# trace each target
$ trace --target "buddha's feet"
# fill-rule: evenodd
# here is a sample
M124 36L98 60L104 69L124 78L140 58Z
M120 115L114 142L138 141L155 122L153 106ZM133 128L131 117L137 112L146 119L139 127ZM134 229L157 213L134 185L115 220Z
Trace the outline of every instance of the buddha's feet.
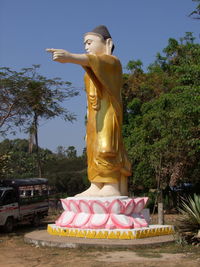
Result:
M107 183L109 184L104 184L104 185L101 190L100 189L97 196L100 197L105 197L120 196L121 194L119 190L119 185L118 183L114 184L111 184Z
M91 185L88 189L83 192L79 194L75 195L75 197L108 197L117 196L121 196L121 194L119 190L119 185L118 183L114 184L106 183L107 184L97 183L91 183Z
M75 195L75 197L94 197L98 196L99 191L100 191L103 186L103 184L101 183L91 183L90 187L86 190L79 194Z

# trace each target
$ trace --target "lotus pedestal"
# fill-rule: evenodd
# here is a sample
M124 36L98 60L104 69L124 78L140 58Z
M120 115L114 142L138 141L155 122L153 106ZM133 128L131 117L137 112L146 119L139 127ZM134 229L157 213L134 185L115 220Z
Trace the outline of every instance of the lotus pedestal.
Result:
M118 197L97 198L95 197L71 197L61 200L64 211L55 223L55 224L48 224L48 233L52 235L56 235L74 237L97 238L105 238L128 239L141 238L162 235L174 233L173 226L164 225L150 225L149 227L150 218L148 210L144 208L148 199L147 197L129 198L125 196Z

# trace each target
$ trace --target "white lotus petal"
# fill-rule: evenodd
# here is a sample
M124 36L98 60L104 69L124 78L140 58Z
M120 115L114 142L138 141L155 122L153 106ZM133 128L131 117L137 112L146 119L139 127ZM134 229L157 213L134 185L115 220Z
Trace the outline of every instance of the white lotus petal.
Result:
M94 228L103 228L108 220L109 216L108 214L93 214L90 219L89 224L88 222L89 227Z
M92 211L88 202L83 200L80 200L79 205L80 211L82 212L91 214L92 212Z
M82 227L87 224L87 223L89 220L91 215L90 214L81 212L82 213L78 213L75 217L73 221L74 227Z
M109 213L119 214L123 212L123 204L120 200L116 199L117 200L112 201L109 207Z
M70 211L73 211L75 213L79 213L80 211L79 207L76 201L74 200L69 200L69 205Z
M135 207L135 203L133 199L132 199L128 202L126 202L126 206L125 209L124 214L128 215L132 214Z
M69 210L68 203L69 203L67 199L61 199L62 206L65 211L68 211Z
M62 214L62 219L60 223L60 226L64 227L67 226L72 223L74 218L76 214L75 213L70 211L67 211Z
M103 203L99 201L95 201L95 200L91 202L91 204L92 210L94 214L104 214L108 213L107 209L103 204Z
M111 218L116 227L119 228L125 229L129 229L133 228L133 224L132 219L131 217L120 214L111 214Z

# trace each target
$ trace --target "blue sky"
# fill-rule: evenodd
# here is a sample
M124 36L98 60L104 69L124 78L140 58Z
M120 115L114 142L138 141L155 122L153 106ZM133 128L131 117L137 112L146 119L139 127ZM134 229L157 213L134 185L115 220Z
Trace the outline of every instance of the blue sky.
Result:
M56 119L47 122L43 121L40 123L39 134L39 143L41 147L50 149L55 152L57 146L61 145L65 147L72 145L76 147L79 155L85 145L84 140L85 131L84 120L86 112L86 99L84 89L83 78L84 72L80 66L71 64L62 64L52 61L50 55L45 52L45 48L62 48L74 53L84 53L83 41L82 38L84 33L90 31L95 27L101 24L106 25L109 29L115 44L115 55L120 58L123 68L132 59L140 59L143 63L145 68L154 61L157 52L161 52L170 37L178 39L184 36L184 32L193 32L199 43L200 23L198 20L194 20L188 17L189 13L194 10L197 4L191 0L93 0L0 0L0 66L6 66L18 71L22 68L31 66L33 64L41 64L40 73L51 78L56 77L60 77L64 80L72 82L73 85L81 90L80 96L72 99L65 103L66 107L71 111L77 113L77 120L73 124ZM13 138L26 138L26 135L19 133ZM9 139L14 137L8 135Z

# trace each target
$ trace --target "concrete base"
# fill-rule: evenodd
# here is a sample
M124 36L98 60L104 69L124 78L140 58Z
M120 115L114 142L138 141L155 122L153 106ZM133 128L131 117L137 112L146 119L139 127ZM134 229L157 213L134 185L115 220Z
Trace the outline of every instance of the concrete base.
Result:
M81 238L73 237L55 236L49 235L46 230L41 230L37 231L34 231L25 235L24 239L25 243L32 244L39 246L49 247L66 248L96 248L125 249L137 247L154 247L163 245L169 243L173 243L175 240L173 235L169 235L152 237L140 239L131 239L127 240L119 239L95 239Z

